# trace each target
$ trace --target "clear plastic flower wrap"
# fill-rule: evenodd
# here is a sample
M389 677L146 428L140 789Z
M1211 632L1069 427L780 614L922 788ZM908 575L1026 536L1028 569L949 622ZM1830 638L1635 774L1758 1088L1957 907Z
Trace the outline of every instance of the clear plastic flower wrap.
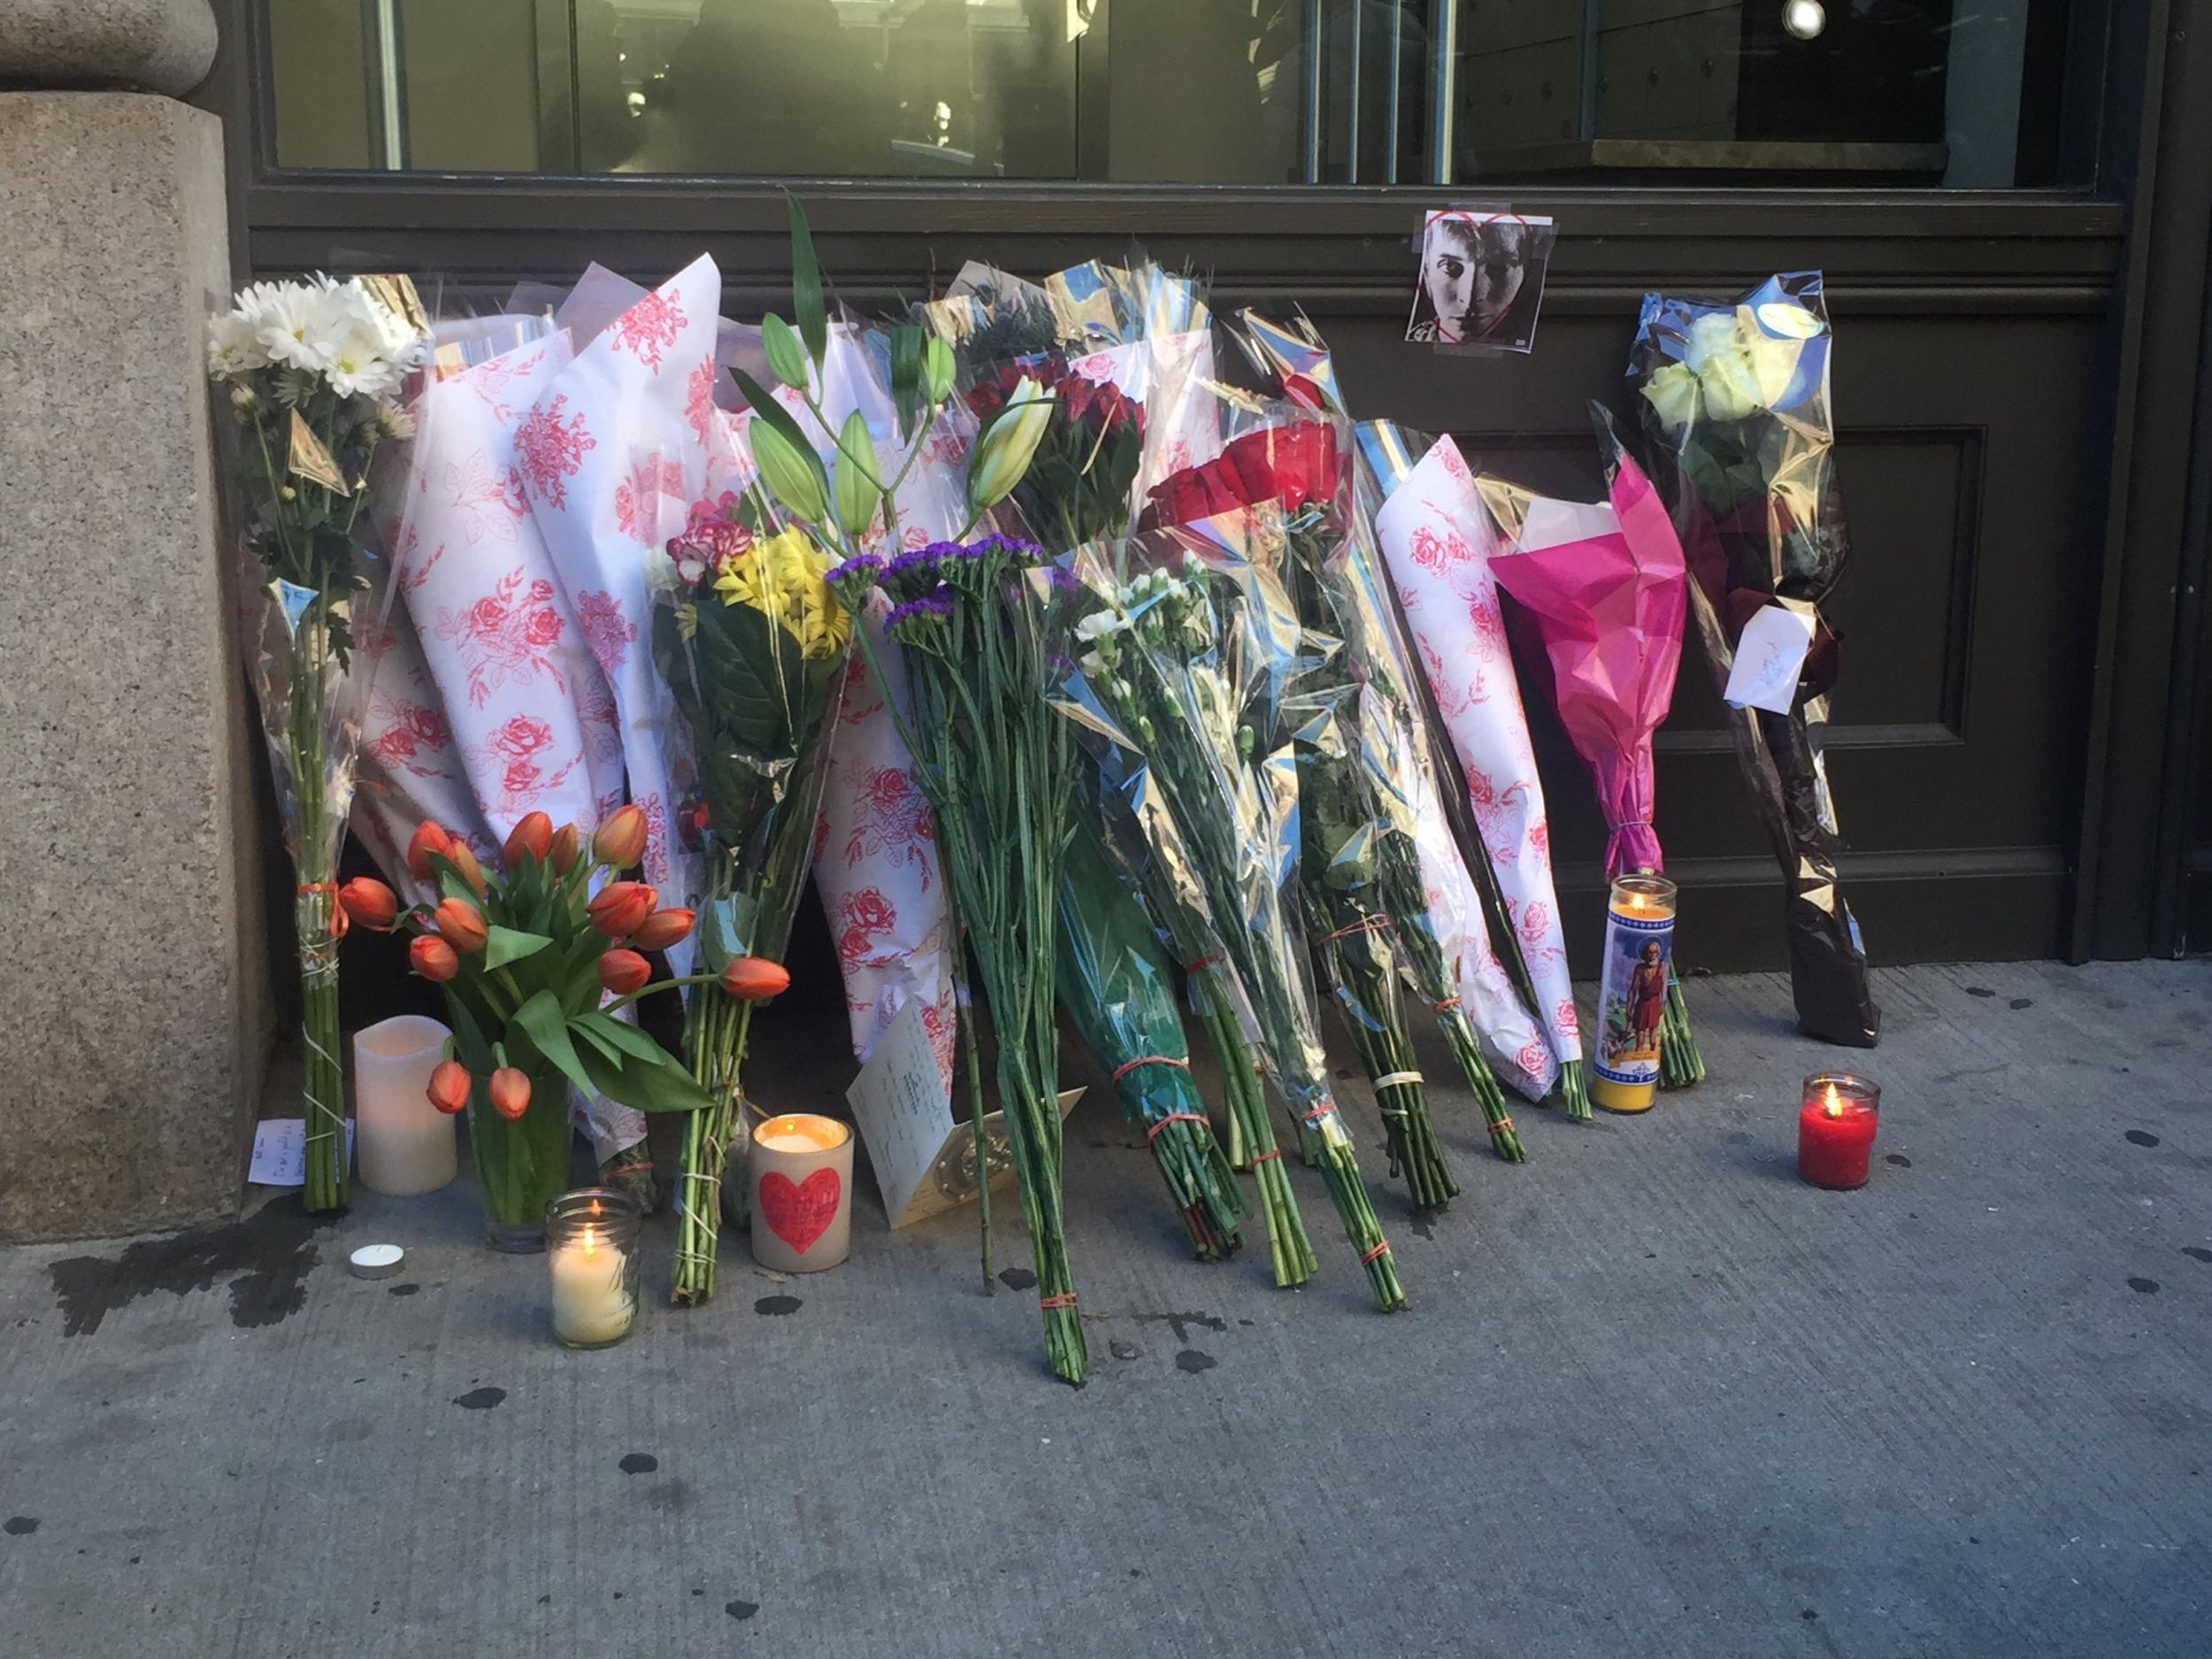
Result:
M1171 966L1141 892L1111 867L1097 826L1078 818L1065 854L1058 884L1056 989L1062 1007L1101 1068L1109 1072L1125 1118L1143 1132L1199 1259L1225 1257L1238 1249L1244 1204L1233 1171L1212 1134L1193 1077Z
M1300 847L1294 699L1317 664L1285 587L1281 514L1264 506L1240 509L1063 557L1051 586L1049 661L1057 678L1052 701L1101 760L1108 810L1134 827L1146 856L1164 867L1189 908L1207 921L1210 946L1232 969L1275 1084L1301 1126L1316 1136L1316 1156L1348 1234L1386 1311L1405 1304L1394 1263L1360 1179L1353 1142L1333 1099L1295 896Z
M695 793L677 803L678 834L703 868L697 938L705 972L718 973L740 957L780 961L806 876L827 763L852 649L850 618L824 578L831 560L802 528L786 524L760 490L726 491L691 504L680 530L646 561L653 657L674 700L666 775L695 780ZM746 1132L741 1078L753 1002L700 994L687 1002L686 1039L695 1077L714 1103L687 1124L673 1296L681 1304L712 1296L721 1176L731 1136Z
M1435 736L1371 523L1379 496L1371 472L1353 464L1351 434L1328 348L1305 318L1282 326L1247 310L1236 335L1249 358L1299 403L1330 421L1340 458L1330 534L1290 540L1308 568L1300 599L1310 626L1341 638L1351 690L1340 724L1372 794L1379 888L1409 988L1432 1010L1486 1117L1494 1152L1509 1162L1525 1157L1485 1049L1485 1039L1518 1086L1540 1099L1552 1081L1552 1070L1519 1064L1538 1035L1532 998L1521 995L1491 950L1492 933L1512 940L1486 849L1471 835L1472 856L1462 852L1442 810Z
M306 1209L320 1212L345 1208L349 1187L338 1016L338 943L348 924L337 900L336 862L349 812L361 732L391 576L368 506L367 472L379 445L413 431L395 399L426 351L427 321L405 278L357 278L340 283L320 275L307 281L250 286L210 322L209 373L234 417L235 442L227 452L238 504L242 637L268 749L287 847L296 872L295 915L302 990Z
M1793 612L1809 641L1784 712L1747 703L1729 710L1728 726L1786 883L1786 927L1799 1029L1837 1044L1874 1047L1880 1030L1860 932L1841 892L1838 865L1840 837L1823 757L1823 736L1839 665L1838 638L1819 612L1847 563L1848 543L1834 460L1829 379L1832 335L1820 272L1773 275L1735 302L1646 295L1628 368L1658 488L1669 504L1691 572L1690 609L1717 686L1727 687L1745 627L1768 610Z

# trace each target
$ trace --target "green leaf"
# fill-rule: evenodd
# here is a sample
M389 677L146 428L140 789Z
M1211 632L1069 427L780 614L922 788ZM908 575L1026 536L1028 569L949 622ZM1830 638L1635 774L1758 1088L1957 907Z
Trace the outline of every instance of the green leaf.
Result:
M493 923L488 926L484 966L488 972L534 955L549 946L553 941L545 934L520 931Z
M780 316L771 312L764 317L761 326L762 343L770 369L786 387L803 388L807 385L806 361L803 347L790 327Z
M710 1097L673 1057L660 1050L653 1060L633 1057L618 1067L603 1059L595 1049L586 1048L582 1060L589 1077L588 1087L609 1098L646 1112L686 1111L702 1110L710 1104Z
M593 1010L572 1018L571 1029L579 1031L621 1054L625 1054L655 1064L666 1057L666 1052L651 1035L603 1010Z
M557 999L550 990L541 990L523 1003L514 1015L513 1025L519 1026L542 1056L556 1064L573 1082L588 1088L595 1086L591 1072L570 1040L565 1016Z
M875 516L881 493L874 459L873 442L864 416L856 409L848 415L839 436L835 476L835 500L839 520L854 538L864 534Z
M480 909L482 902L474 888L465 878L457 866L442 854L430 852L427 857L440 899L451 898L463 900Z
M786 510L809 524L820 525L827 517L828 479L821 462L790 412L743 370L733 369L731 373L757 416L750 434L755 458L768 490Z
M619 1065L624 1058L623 1051L610 1042L594 1028L586 1025L581 1016L570 1020L569 1028L572 1037L580 1039L610 1063Z
M794 312L800 334L818 370L824 364L827 341L827 320L823 287L807 217L796 196L787 190L792 250Z

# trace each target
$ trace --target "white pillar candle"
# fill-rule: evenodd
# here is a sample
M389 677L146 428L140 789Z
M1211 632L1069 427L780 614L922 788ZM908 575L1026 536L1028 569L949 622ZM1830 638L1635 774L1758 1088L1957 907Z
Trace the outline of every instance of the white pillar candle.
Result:
M411 1015L391 1018L357 1033L354 1041L356 1116L355 1141L360 1181L370 1190L391 1196L416 1195L440 1188L454 1179L457 1169L456 1124L430 1103L426 1092L431 1072L442 1059L449 1033L445 1025L427 1017Z
M586 1223L571 1237L557 1240L549 1254L553 1328L557 1340L575 1347L599 1347L615 1341L626 1333L635 1310L626 1280L626 1253L612 1238L607 1228Z

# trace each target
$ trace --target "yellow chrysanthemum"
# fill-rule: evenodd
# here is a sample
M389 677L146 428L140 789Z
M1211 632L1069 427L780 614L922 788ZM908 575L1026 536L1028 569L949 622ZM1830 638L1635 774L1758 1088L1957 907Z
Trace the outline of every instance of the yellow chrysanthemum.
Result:
M772 537L757 540L744 555L730 561L714 584L726 604L749 604L782 626L799 641L803 655L811 658L829 657L842 650L849 635L849 618L822 578L831 563L800 530L787 529Z

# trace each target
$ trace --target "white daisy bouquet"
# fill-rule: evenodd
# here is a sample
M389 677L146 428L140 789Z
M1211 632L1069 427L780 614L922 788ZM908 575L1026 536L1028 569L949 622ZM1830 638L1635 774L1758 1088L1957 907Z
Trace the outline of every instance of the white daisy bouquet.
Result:
M303 281L252 284L211 326L208 367L235 417L238 441L230 457L242 540L250 555L243 633L297 881L296 915L302 976L306 1165L304 1201L309 1210L342 1210L347 1200L343 1087L339 1051L336 947L347 924L336 900L335 864L350 801L367 673L357 671L357 650L371 657L381 624L374 602L384 565L366 546L365 482L372 458L384 442L411 435L412 422L397 400L408 377L427 355L427 322L405 278L357 278L342 283L320 274Z

